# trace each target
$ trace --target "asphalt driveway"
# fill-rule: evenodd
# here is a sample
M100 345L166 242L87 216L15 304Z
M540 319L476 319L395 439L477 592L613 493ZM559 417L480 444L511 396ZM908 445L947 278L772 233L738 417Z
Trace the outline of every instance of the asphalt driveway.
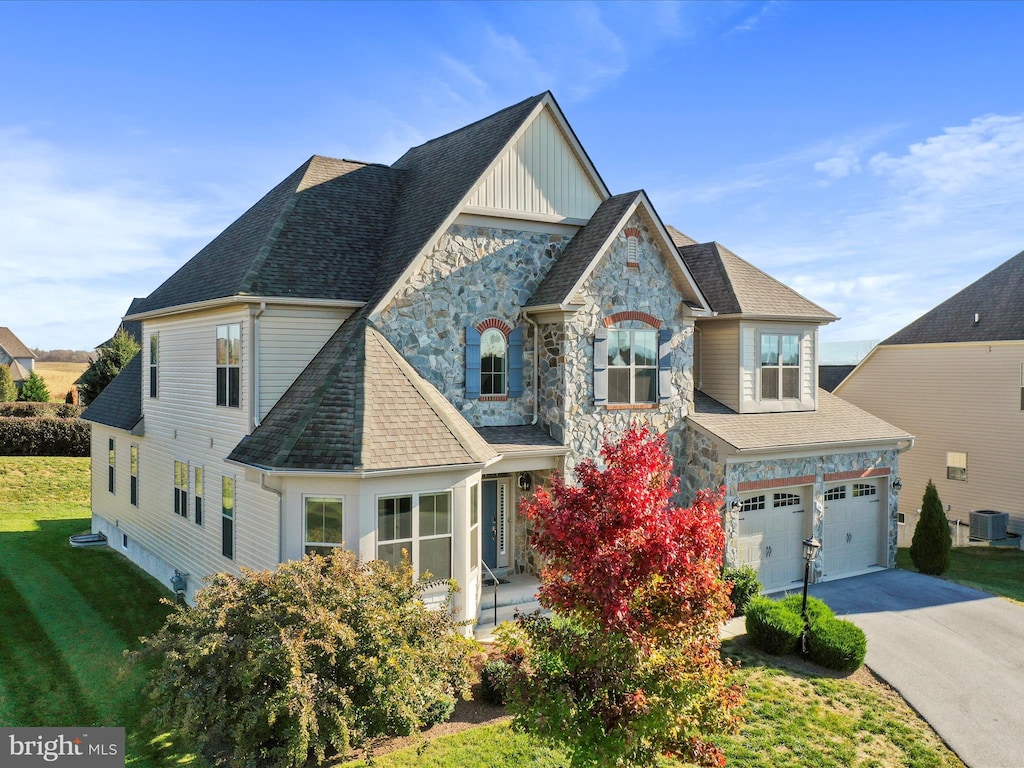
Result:
M809 593L826 601L839 617L850 619L864 630L868 639L867 664L897 690L924 717L970 768L1018 768L1024 765L1024 606L972 589L908 571L890 570L812 586Z

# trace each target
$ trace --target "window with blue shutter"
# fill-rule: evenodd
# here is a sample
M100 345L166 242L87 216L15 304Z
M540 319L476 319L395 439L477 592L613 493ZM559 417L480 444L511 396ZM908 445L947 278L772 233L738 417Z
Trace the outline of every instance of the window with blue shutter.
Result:
M598 327L595 332L594 345L594 403L601 405L607 404L608 394L608 330L603 327Z
M524 336L522 328L516 328L511 331L508 338L509 346L508 368L509 372L508 393L509 398L522 398L524 393L523 376L523 356Z
M667 328L661 328L658 333L659 345L658 370L658 392L660 402L667 402L671 396L671 347L672 331Z
M466 372L465 395L467 399L478 399L480 395L480 333L475 327L466 327L466 336L465 365Z

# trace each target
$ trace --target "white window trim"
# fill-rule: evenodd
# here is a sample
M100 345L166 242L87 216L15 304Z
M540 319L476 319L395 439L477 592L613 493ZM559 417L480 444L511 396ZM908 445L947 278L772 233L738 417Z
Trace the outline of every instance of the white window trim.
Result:
M343 547L345 543L346 506L346 497L324 494L311 494L302 494L303 551L305 555L308 547L329 547L334 548ZM330 542L314 542L309 540L307 525L307 513L306 504L309 499L321 499L341 502L342 508L342 541L336 543Z
M191 467L188 461L176 457L173 461L173 479L172 481L174 489L174 513L184 519L189 519L189 492ZM178 471L178 464L183 465L185 477L186 485L181 487L178 483L179 478Z
M495 327L485 329L480 336L480 395L481 399L507 397L509 388L509 369L510 345L508 336L500 329ZM499 373L484 371L484 364L485 356L484 352L485 340L489 336L498 336L502 340L503 352L501 357L502 369ZM503 386L497 391L485 392L485 377L492 377L500 375Z
M644 328L627 328L611 327L607 328L609 349L607 368L608 374L608 397L607 404L611 406L632 405L639 405L643 406L656 405L659 401L659 357L660 349L659 328L645 324ZM653 337L654 361L652 365L638 365L633 362L634 338L634 333L650 333ZM614 365L611 353L611 336L616 333L628 333L630 337L630 362L625 365ZM614 370L629 370L629 399L625 401L617 400L612 400L611 394L612 390L611 375ZM653 374L654 388L653 399L638 401L636 394L636 371L649 371Z
M205 467L201 464L192 466L191 473L192 486L194 502L194 522L202 527L205 527L206 509L206 496L205 492L206 482ZM200 491L199 485L196 481L196 474L197 472L202 474L202 487Z
M376 494L374 504L374 550L375 556L382 544L388 545L409 543L408 549L412 565L414 582L420 579L420 570L419 542L445 538L449 540L451 565L453 572L450 577L454 577L455 565L454 550L455 514L455 495L450 487L436 490L427 490L397 493ZM411 513L412 517L411 538L381 540L379 536L379 504L382 499L398 498L412 497ZM419 536L419 501L421 496L431 496L433 495L447 495L449 499L449 513L451 524L449 533L427 536ZM442 578L433 575L432 580Z
M237 558L237 549L236 545L237 537L237 522L238 488L236 478L233 474L223 474L221 477L221 489L220 500L221 513L220 515L222 523L221 530L221 556L233 561ZM223 553L224 546L223 523L224 519L231 519L231 555L229 556ZM224 513L224 485L229 479L232 485L232 514L229 516Z
M238 322L217 324L215 332L214 359L215 363L215 403L217 407L242 408L242 363L243 349L242 338L242 323ZM227 329L227 363L221 364L217 357L221 328ZM238 363L233 365L230 361L231 327L238 327ZM217 392L216 379L221 368L225 370L225 403L219 402ZM230 372L233 368L238 370L238 380L237 405L231 404L231 379Z
M116 495L116 440L113 438L108 438L108 492L112 494Z
M946 453L946 479L958 482L967 482L968 478L968 453L964 451L953 452L948 450ZM950 470L962 470L955 474L962 474L962 477L954 477L950 475ZM960 457L962 457L962 464L956 463Z
M802 379L804 364L803 343L804 335L802 331L763 329L758 329L756 335L755 359L756 363L756 388L758 401L771 403L788 401L793 402L802 400ZM766 336L774 336L779 337L779 361L777 365L767 366L762 363L762 339ZM782 340L783 336L795 336L797 340L798 361L796 366L782 364ZM765 368L775 369L777 373L778 397L765 397L763 390L763 380L762 373ZM783 373L785 369L795 369L797 373L797 394L792 397L784 397L784 380Z
M136 507L140 507L140 468L141 460L139 444L130 444L129 457L130 487L129 500L132 505ZM134 455L135 467L133 472L131 465L133 453Z

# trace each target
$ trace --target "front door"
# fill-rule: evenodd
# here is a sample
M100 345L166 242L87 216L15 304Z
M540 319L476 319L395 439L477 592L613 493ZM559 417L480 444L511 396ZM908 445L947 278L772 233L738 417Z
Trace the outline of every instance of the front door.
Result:
M508 508L509 486L507 479L484 479L482 486L483 514L481 537L483 560L488 567L492 569L508 567Z

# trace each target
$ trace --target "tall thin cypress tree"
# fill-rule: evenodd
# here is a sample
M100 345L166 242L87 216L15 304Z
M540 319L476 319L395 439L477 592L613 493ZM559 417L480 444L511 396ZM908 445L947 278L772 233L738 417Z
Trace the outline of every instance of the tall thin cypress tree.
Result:
M911 559L918 571L928 574L939 575L948 570L952 545L948 521L938 494L933 482L929 480L923 498L920 517L915 529L910 550Z

